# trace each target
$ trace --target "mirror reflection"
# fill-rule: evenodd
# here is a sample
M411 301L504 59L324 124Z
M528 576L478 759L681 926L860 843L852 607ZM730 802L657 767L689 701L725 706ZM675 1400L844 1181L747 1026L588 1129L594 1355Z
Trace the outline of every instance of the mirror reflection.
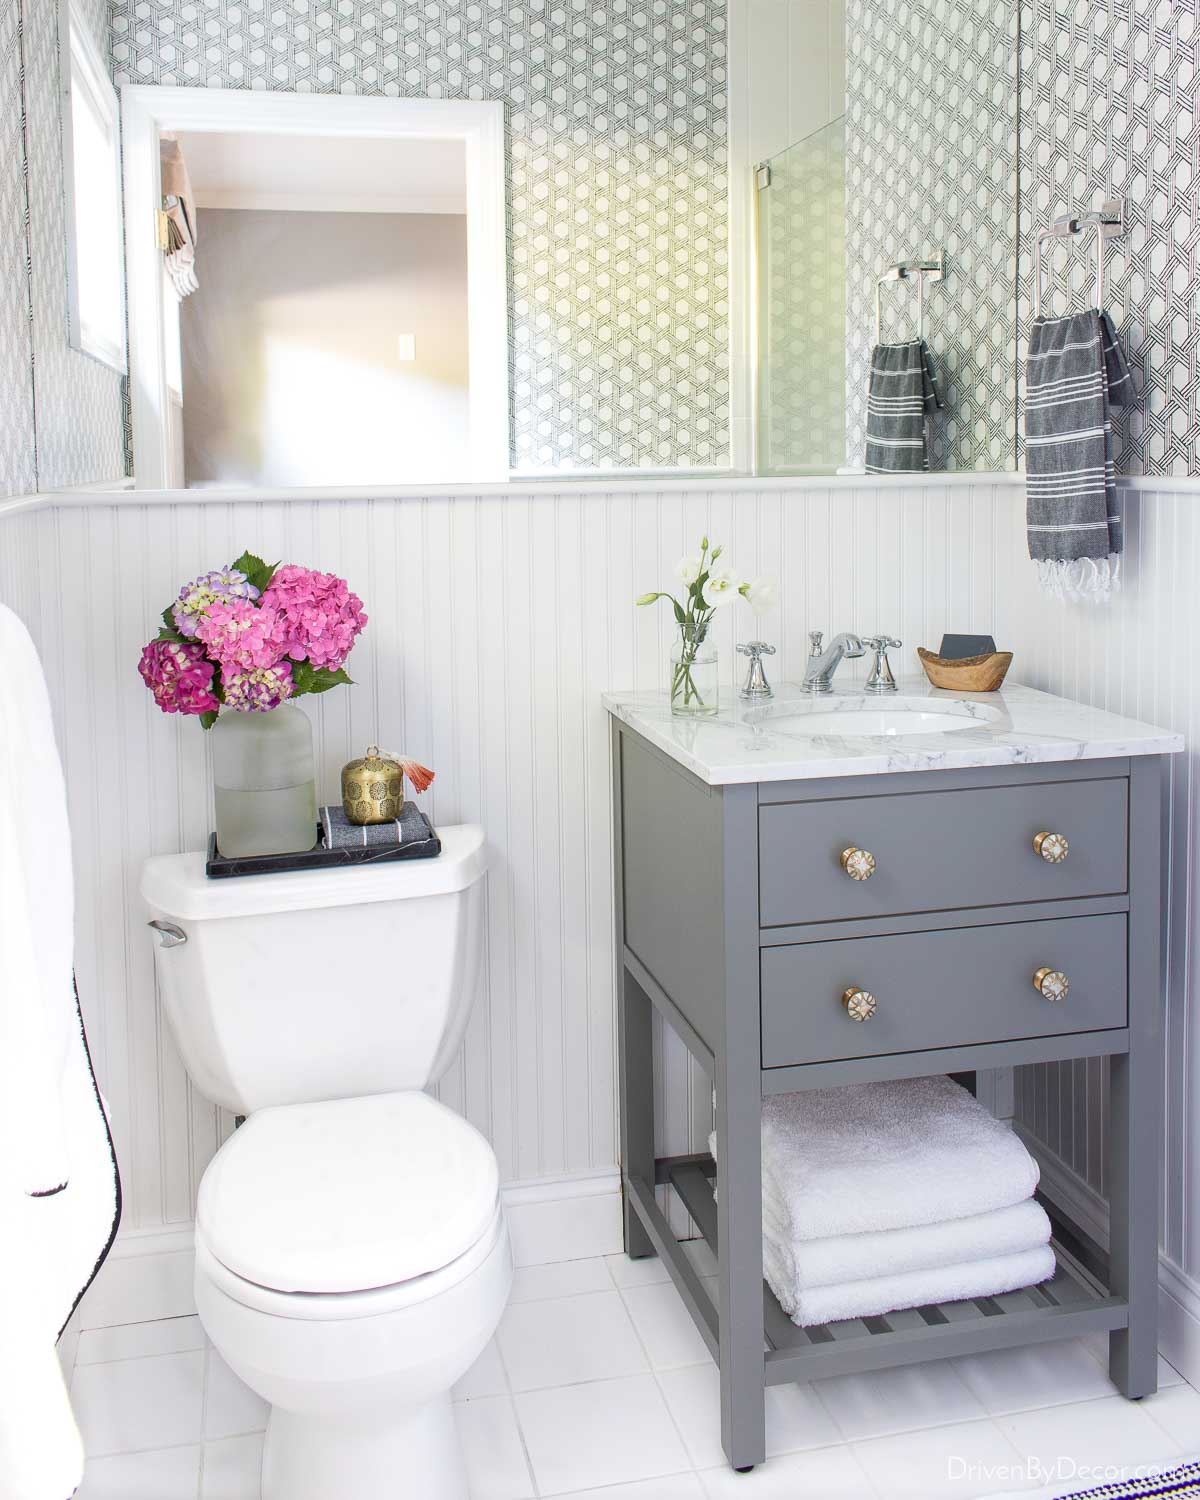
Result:
M1017 17L1015 0L849 0L843 26L836 6L817 3L790 8L789 90L803 106L788 119L804 132L775 150L780 128L768 133L755 181L759 307L758 458L763 473L1005 469L1015 467ZM844 97L823 86L825 74L845 80Z
M172 485L364 485L393 483L399 466L413 483L458 480L468 442L467 254L465 152L462 141L308 137L184 131L170 143L185 165L191 196L188 215L201 230L181 297L175 280L163 294L164 317L173 354L167 366L173 430Z
M756 472L769 475L1009 469L1016 459L1018 61L1016 0L708 0L665 11L649 67L650 15L617 24L608 11L527 37L514 20L489 31L493 73L448 98L414 66L392 96L266 88L125 87L121 104L129 363L126 467L140 488L374 486L616 473ZM86 371L38 349L40 474L62 483L74 435L66 414ZM120 388L121 351L85 343L72 308L71 342L112 367L89 377L110 405ZM72 110L82 120L86 90L71 76ZM128 226L154 219L154 243Z

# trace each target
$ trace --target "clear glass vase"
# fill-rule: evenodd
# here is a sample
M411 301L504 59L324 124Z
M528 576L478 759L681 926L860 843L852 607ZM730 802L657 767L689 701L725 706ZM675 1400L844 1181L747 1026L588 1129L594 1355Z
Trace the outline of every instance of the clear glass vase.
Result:
M223 710L211 730L214 775L217 847L227 858L308 851L314 847L318 838L315 781L311 725L302 710L286 704L266 712Z
M707 631L697 631L682 625L671 655L670 688L671 711L675 716L694 717L716 714L718 708L718 655L716 645L707 639Z

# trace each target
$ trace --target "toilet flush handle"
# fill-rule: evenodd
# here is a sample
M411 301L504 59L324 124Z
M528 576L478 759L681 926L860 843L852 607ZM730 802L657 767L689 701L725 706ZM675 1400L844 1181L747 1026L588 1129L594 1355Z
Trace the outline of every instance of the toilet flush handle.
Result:
M179 927L171 923L155 920L150 920L147 925L159 934L160 946L164 948L172 948L184 944L188 941L186 933Z

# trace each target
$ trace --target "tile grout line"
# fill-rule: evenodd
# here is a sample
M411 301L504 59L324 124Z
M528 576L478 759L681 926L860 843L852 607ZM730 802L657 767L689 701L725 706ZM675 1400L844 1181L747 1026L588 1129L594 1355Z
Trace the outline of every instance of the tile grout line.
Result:
M515 1391L499 1339L499 1323L493 1335L493 1340L503 1377L508 1400L529 1479L533 1500L540 1500L541 1494L540 1484L535 1470L517 1403ZM512 1303L506 1303L505 1312Z

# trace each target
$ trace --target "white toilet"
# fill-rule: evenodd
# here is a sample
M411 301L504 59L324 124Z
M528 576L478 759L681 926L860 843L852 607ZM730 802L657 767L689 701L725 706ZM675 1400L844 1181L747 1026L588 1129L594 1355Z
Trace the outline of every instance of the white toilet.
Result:
M483 932L484 836L477 826L440 829L443 851L438 859L220 880L206 879L202 854L161 857L145 863L141 888L160 940L156 955L160 993L190 1076L205 1096L248 1120L217 1153L200 1182L196 1229L196 1295L201 1322L232 1370L271 1404L263 1467L263 1500L466 1499L467 1489L450 1403L450 1388L482 1352L500 1319L512 1281L512 1260L493 1151L474 1127L422 1091L443 1073L458 1049L479 981Z

